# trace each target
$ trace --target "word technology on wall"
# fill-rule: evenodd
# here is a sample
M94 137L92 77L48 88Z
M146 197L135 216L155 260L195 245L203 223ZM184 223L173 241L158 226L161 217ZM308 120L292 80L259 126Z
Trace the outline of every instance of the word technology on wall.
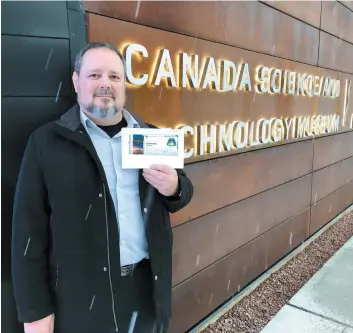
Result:
M219 153L232 150L287 140L323 134L338 131L339 123L339 116L335 115L328 116L315 116L286 118L282 119L276 118L270 119L261 119L257 121L241 122L243 121L235 121L229 124L212 125L180 126L186 134L191 134L194 138L194 147L185 152L185 159L195 155L201 155Z
M151 87L163 85L171 89L208 90L220 93L224 92L239 91L245 93L278 95L293 96L308 98L318 97L322 98L337 99L341 94L341 85L340 80L327 77L268 67L262 64L254 68L250 68L249 64L243 61L236 63L232 61L210 57L201 57L196 54L188 54L182 51L172 56L169 50L165 48L149 53L145 46L138 44L126 44L122 47L126 62L126 74L128 83L134 86L144 86ZM335 112L324 115L318 115L314 110L308 110L312 115L295 117L248 120L240 119L229 119L227 123L217 124L202 124L202 120L197 124L183 124L177 127L183 130L189 144L185 145L185 158L209 154L213 154L287 140L320 135L340 131L340 115ZM343 126L353 127L353 116L347 113L351 83L347 79L344 94L345 100L342 121ZM150 62L148 69L141 70L140 61Z

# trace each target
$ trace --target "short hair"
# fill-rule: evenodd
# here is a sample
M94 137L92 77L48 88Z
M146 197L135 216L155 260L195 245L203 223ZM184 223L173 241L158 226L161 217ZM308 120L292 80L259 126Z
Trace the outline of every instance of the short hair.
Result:
M126 78L126 63L124 58L120 51L113 45L111 43L105 42L91 42L87 44L86 45L86 46L81 49L77 55L75 60L74 71L79 75L82 65L84 54L88 51L92 49L105 48L109 49L115 52L119 57L122 61L124 69L124 75Z

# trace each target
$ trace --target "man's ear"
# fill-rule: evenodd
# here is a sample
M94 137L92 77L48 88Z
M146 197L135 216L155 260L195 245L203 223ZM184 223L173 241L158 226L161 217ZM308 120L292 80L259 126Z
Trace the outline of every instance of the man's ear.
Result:
M74 87L76 93L78 93L78 82L79 78L77 73L74 71L72 76L72 80Z

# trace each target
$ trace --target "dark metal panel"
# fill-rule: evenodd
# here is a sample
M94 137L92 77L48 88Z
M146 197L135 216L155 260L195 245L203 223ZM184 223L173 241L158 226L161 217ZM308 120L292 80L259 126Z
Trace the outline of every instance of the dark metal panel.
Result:
M320 28L321 1L261 1L277 9L295 17L318 28Z
M322 4L321 29L330 33L349 42L353 43L353 12L342 5L336 1L323 1Z
M166 30L180 33L199 38L244 48L310 64L317 65L317 59L319 39L319 30L315 28L256 1L206 1L202 2L170 1L155 2L143 1L120 2L90 1L84 1L84 5L87 11Z
M3 97L1 114L2 118L2 146L3 164L2 175L7 181L16 178L19 168L20 160L22 157L26 143L31 132L43 124L58 117L70 107L71 103L68 98L59 98L57 102L54 98L30 97L32 98L9 98Z
M69 38L68 27L67 10L66 1L2 1L1 6L1 34L9 34L44 37Z
M190 222L174 228L173 271L173 285L178 284L226 255L259 236L286 220L310 207L311 183L311 174L303 177L255 196Z
M315 171L345 159L349 157L353 156L353 131L348 132L321 138L314 140L314 153L313 170Z
M69 9L68 12L69 21L70 37L70 53L71 57L70 61L71 65L71 70L74 71L74 65L76 56L79 52L87 43L86 38L86 34L85 15L82 11L74 10ZM78 1L70 1L67 3L78 3Z
M332 69L349 73L353 73L353 45L338 38L328 34L326 32L320 31L320 40L319 63L318 62L319 67L324 67Z
M294 179L310 173L312 166L312 141L304 141L282 146L270 148L238 155L230 156L205 162L190 164L186 166L186 172L192 181L195 189L193 199L189 205L177 213L172 215L172 224L175 226L236 202Z
M70 100L60 98L56 104L54 98L2 98L2 169L2 224L2 275L10 278L10 273L9 269L10 261L9 253L10 249L10 241L13 197L21 161L28 138L31 132L46 122L51 120L57 117L64 112L70 105Z
M70 68L69 41L64 39L40 38L33 37L11 36L2 36L2 96L52 96L52 98L70 96L71 83Z
M177 286L173 290L173 308L171 325L169 333L180 333L184 332L233 295L289 252L307 238L310 215L310 208L281 224L220 260Z
M83 13L84 13L84 9L82 3L82 1L80 0L67 0L67 6L68 10L72 10L81 11Z
M31 132L43 124L57 117L70 107L70 99L66 98L59 98L56 104L54 98L35 98L2 98L2 152L2 170L1 179L2 183L1 194L1 230L2 236L1 252L2 270L1 274L2 284L2 315L2 326L4 332L19 333L23 331L17 320L17 311L15 305L12 289L11 274L11 246L12 224L12 213L14 194L20 165L28 138Z
M311 208L310 236L322 227L348 207L353 204L353 182L350 183L336 191L327 196L315 205L314 204Z
M331 193L335 191L341 187L353 181L353 157L347 159L327 167L318 171L314 172L313 177L312 196L311 200L311 204L316 204L320 200Z

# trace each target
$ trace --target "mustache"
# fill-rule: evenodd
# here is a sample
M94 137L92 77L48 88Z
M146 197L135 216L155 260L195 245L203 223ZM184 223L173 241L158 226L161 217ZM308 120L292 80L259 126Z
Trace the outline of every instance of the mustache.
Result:
M114 91L113 91L109 89L101 89L97 91L96 91L94 95L95 96L103 95L108 96L115 98L115 94Z

